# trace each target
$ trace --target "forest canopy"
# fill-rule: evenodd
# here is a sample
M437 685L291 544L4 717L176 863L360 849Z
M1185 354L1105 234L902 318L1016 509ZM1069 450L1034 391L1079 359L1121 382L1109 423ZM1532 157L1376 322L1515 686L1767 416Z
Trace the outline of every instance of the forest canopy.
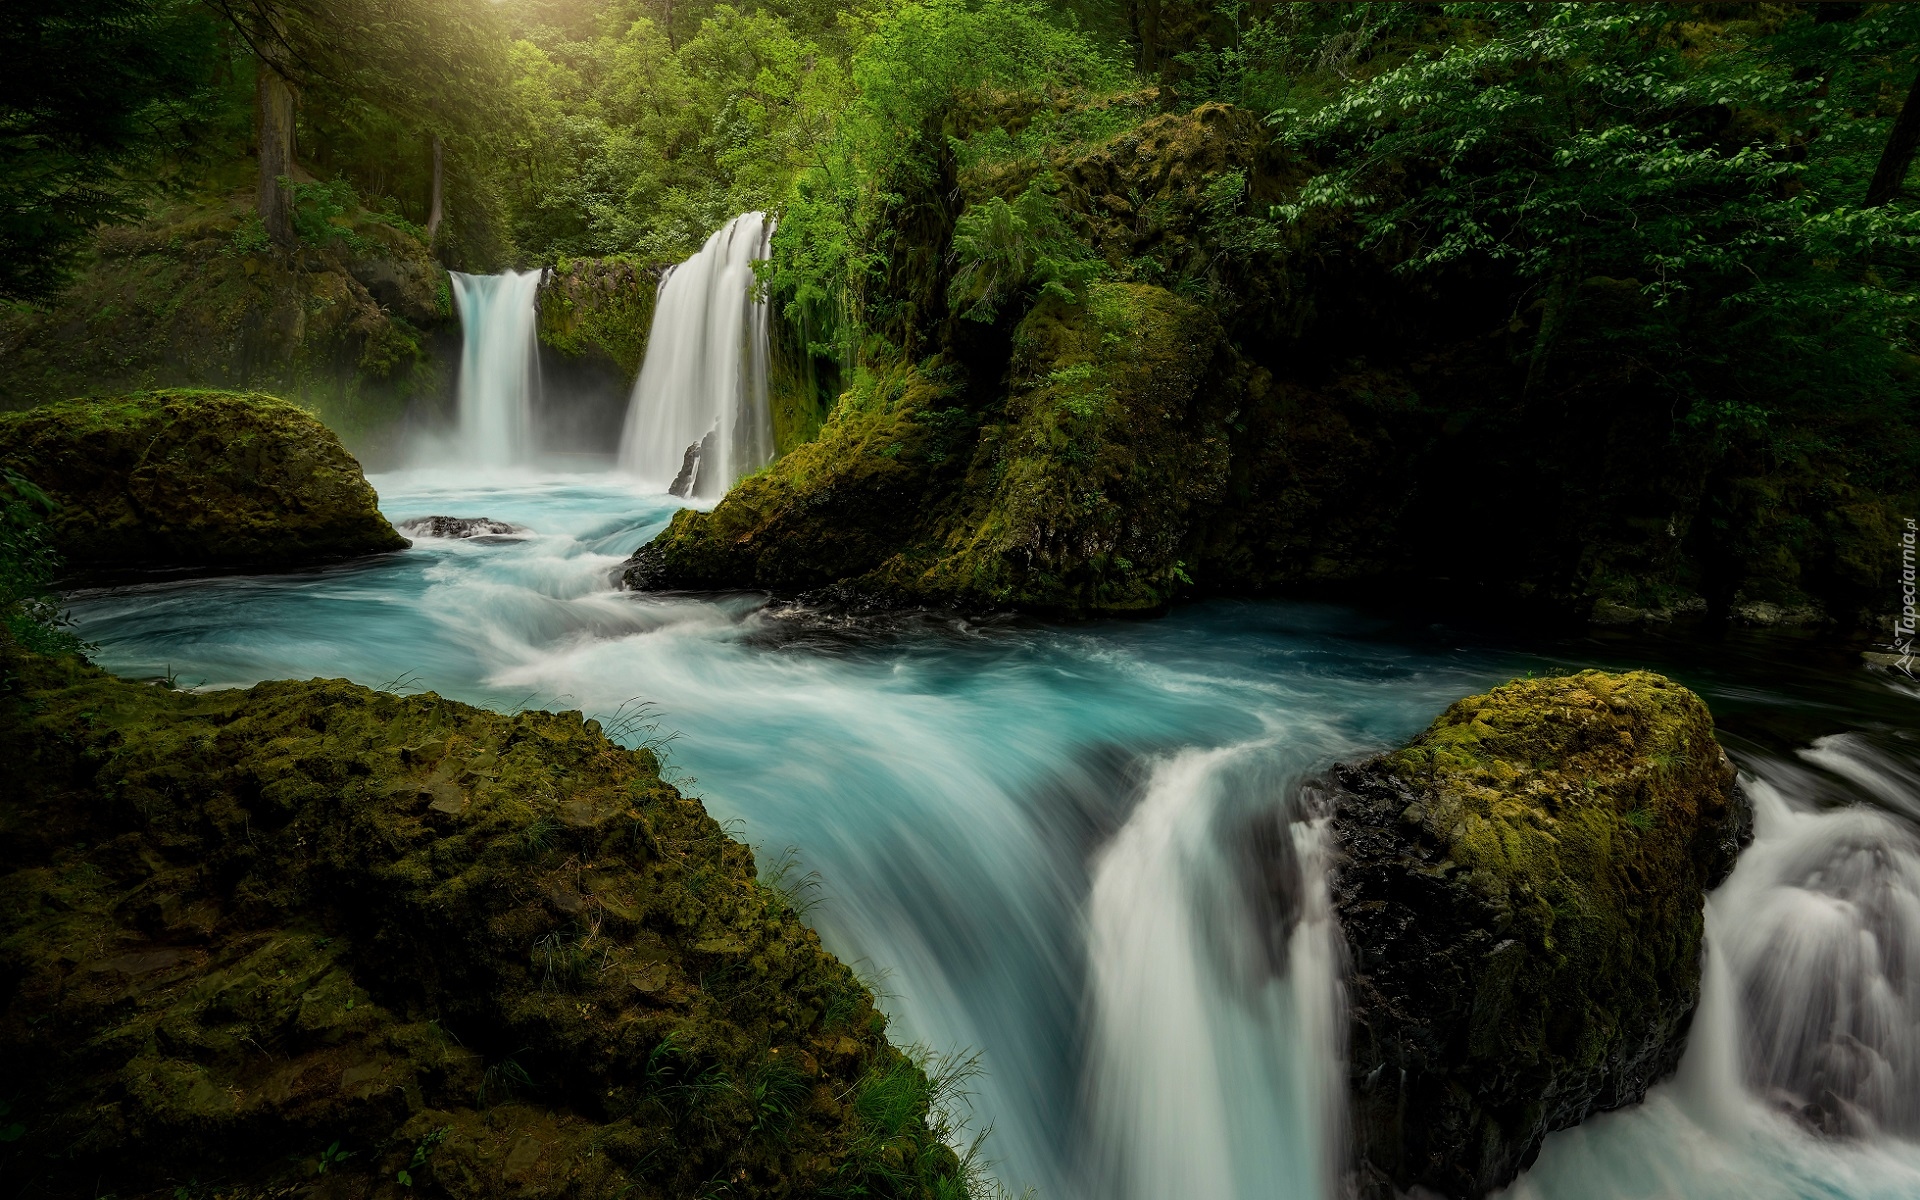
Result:
M922 333L955 312L988 323L1097 277L1162 283L1233 306L1244 264L1354 254L1431 288L1499 277L1516 310L1536 311L1534 359L1631 341L1669 365L1664 377L1697 420L1760 423L1771 408L1849 388L1868 397L1902 391L1919 225L1902 186L1919 135L1920 11L1905 5L1211 4L1140 0L735 0L107 0L81 8L24 0L0 18L0 50L15 67L0 84L0 297L44 302L83 259L94 231L162 205L254 189L259 223L235 233L244 246L329 242L351 209L418 236L444 264L480 270L610 255L655 264L684 258L733 213L764 208L781 220L767 286L817 355L850 369L871 355L912 355ZM1209 264L1166 253L1116 256L1059 198L1060 165L1153 119L1210 101L1252 113L1291 177L1278 192L1230 170L1206 181ZM1617 280L1644 301L1599 330L1567 319L1592 279Z

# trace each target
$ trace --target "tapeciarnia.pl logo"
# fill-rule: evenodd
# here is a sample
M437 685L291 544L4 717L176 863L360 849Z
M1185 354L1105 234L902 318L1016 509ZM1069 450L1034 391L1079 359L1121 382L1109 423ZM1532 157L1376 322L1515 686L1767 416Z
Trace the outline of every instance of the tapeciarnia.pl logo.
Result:
M1893 621L1894 629L1893 649L1899 657L1895 666L1910 678L1914 679L1916 618L1916 539L1917 531L1915 518L1906 518L1902 538L1900 583L1902 608Z

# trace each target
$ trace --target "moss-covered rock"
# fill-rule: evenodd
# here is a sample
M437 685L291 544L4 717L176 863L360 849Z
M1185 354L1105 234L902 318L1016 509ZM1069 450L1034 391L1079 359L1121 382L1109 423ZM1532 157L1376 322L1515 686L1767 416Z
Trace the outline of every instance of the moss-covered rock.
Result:
M427 694L401 697L327 679L192 695L122 682L78 663L0 652L0 741L10 749L0 793L0 1041L17 1136L0 1145L0 1171L52 1195L272 1195L496 1197L929 1196L959 1165L929 1123L929 1079L888 1041L869 992L819 944L778 890L756 882L753 855L662 777L652 751L623 749L578 713L489 713Z
M69 566L86 573L159 566L216 567L280 567L403 548L408 544L377 510L377 498L357 463L330 431L308 412L266 395L171 389L100 400L73 400L0 416L0 463L42 489L59 506L46 518L57 547Z
M537 334L542 343L572 358L600 360L616 369L630 388L644 360L658 288L661 266L621 258L564 260L544 277L537 294Z
M451 297L445 273L413 234L377 214L353 209L326 226L339 234L324 244L302 243L290 252L271 248L260 232L249 192L168 209L139 224L104 230L86 270L48 307L0 313L0 410L82 396L107 396L156 387L199 386L268 390L302 400L363 451L385 451L409 403L450 389L452 357L435 354L434 332L452 325Z
M711 513L683 512L628 568L629 585L650 588L760 587L789 591L833 585L846 598L867 602L1020 609L1080 616L1163 608L1180 582L1192 513L1222 495L1227 473L1226 429L1235 392L1219 326L1204 309L1163 289L1137 284L1095 284L1077 304L1051 297L1029 313L1016 330L1005 404L980 417L922 371L902 371L891 381L873 378L849 393L819 437L740 485Z
M1351 957L1349 1070L1357 1180L1364 1195L1389 1197L1418 1184L1459 1200L1502 1186L1533 1160L1545 1135L1599 1111L1635 1102L1677 1063L1699 993L1704 891L1726 875L1748 830L1749 812L1704 704L1692 692L1655 674L1587 672L1568 677L1518 681L1456 703L1406 748L1334 772L1328 782L1339 854L1334 895Z

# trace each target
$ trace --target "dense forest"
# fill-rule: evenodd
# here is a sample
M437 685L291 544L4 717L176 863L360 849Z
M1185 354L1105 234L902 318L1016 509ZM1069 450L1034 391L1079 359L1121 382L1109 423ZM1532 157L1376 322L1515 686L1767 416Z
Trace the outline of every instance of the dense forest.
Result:
M1554 1157L1548 1135L1616 1109L1592 1159L1674 1195L1735 1159L1804 1200L1873 1157L1906 1195L1920 1097L1920 865L1909 705L1920 457L1920 4L1294 3L1183 0L9 0L0 13L0 810L0 1184L9 1196L875 1197L1000 1200L1035 1177L1058 1196L1490 1194ZM1689 1087L1760 1113L1736 1136L1649 1098L1707 1024L1721 1049ZM626 454L663 356L714 403L654 442L665 477ZM815 928L822 878L740 816L815 853L852 895ZM710 792L681 767L659 704L685 715ZM718 334L656 338L661 316L710 304ZM514 296L512 337L491 335L482 296ZM917 995L879 989L899 964Z
M241 381L300 395L361 443L447 385L448 268L542 267L604 289L685 257L734 213L760 208L780 222L763 278L790 384L782 450L829 432L836 471L874 438L914 472L884 485L972 508L901 530L850 481L796 465L757 483L763 500L822 488L842 498L834 562L715 561L683 537L660 578L806 588L859 580L865 594L1073 611L1154 609L1187 592L1356 587L1404 570L1450 592L1595 610L1625 620L1707 610L1773 620L1814 612L1849 624L1886 608L1893 544L1916 487L1912 281L1920 218L1903 188L1919 133L1912 6L1042 3L726 4L579 0L120 0L83 9L28 3L5 19L3 215L5 402L13 407L133 385ZM1055 364L1044 428L1025 429L1006 406L1048 314L1101 313L1110 340L1162 301L1207 312L1197 408L1177 444L1130 446L1126 481L1102 489L1103 395L1090 362ZM1014 428L1084 451L1048 462L1049 480L1009 499L1003 444L985 481L968 461ZM595 342L632 378L636 336L551 303L542 333L574 352ZM1039 567L984 563L1043 525L1061 549ZM1166 514L1157 531L1114 532L1142 506Z

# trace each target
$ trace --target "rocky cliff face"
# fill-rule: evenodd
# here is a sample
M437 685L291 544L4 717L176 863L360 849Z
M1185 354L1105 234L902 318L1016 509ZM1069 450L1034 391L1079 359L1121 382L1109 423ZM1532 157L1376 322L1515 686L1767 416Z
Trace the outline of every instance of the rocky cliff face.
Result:
M0 416L0 463L44 491L57 506L46 518L57 549L75 571L96 573L151 567L281 567L404 548L407 544L378 511L376 494L337 437L308 412L270 396L174 389L95 401L71 401Z
M742 483L713 513L682 513L659 539L634 557L625 578L636 587L758 586L782 590L834 587L840 598L860 604L921 604L1085 614L1161 609L1178 586L1193 513L1221 496L1227 476L1227 426L1236 392L1219 325L1204 309L1157 287L1096 283L1081 303L1042 302L1015 331L1005 404L982 416L969 411L955 389L916 371L850 396L819 438Z
M1500 263L1464 262L1443 278L1411 279L1394 268L1402 248L1341 217L1281 229L1263 216L1296 195L1316 168L1279 152L1255 114L1214 102L1183 112L1153 112L1165 94L1109 97L1088 122L1138 110L1133 126L1098 143L974 163L946 162L927 195L903 197L869 306L878 350L852 372L817 437L834 451L745 484L710 516L686 517L636 560L636 586L815 588L861 604L952 602L1076 615L1153 610L1175 595L1302 593L1375 596L1404 576L1420 576L1427 599L1577 621L1654 622L1685 618L1862 625L1892 602L1899 515L1920 499L1911 423L1827 403L1780 411L1764 434L1710 434L1707 415L1682 412L1617 333L1653 319L1639 280L1575 279L1552 317ZM1211 326L1190 349L1203 366L1189 406L1200 485L1164 511L1170 492L1085 466L1131 441L1072 417L1076 432L1033 439L1035 413L1076 384L1035 385L1033 337L1044 327L1093 328L1166 362L1158 314L1183 304L1204 312ZM988 323L951 311L955 216L964 206L1015 200L1036 183L1105 280L1091 292L1168 299L1135 305L1123 321L1071 313L1033 288ZM994 122L1016 132L1041 102L1000 96L956 117L956 134ZM1083 513L1034 508L1015 493L1038 476L1082 488ZM1158 411L1145 374L1123 372L1097 384L1128 414ZM1095 528L1147 530L1176 546L1129 552ZM901 429L897 402L871 403L877 393L936 397ZM1061 371L1108 370L1047 334ZM935 420L940 463L908 461ZM867 495L912 505L912 513L864 511Z
M0 740L10 751L0 790L0 1036L15 1132L0 1147L0 1171L52 1194L233 1195L601 1197L957 1196L958 1162L929 1122L929 1079L888 1041L868 990L823 949L779 890L756 881L752 854L661 777L652 751L623 749L578 713L491 714L427 694L401 697L325 679L195 695L120 682L76 661L23 656L0 643Z
M88 267L48 309L0 313L0 409L165 386L262 389L300 398L365 452L386 450L410 404L450 394L453 356L436 354L435 338L453 327L446 275L415 236L364 211L322 226L336 234L320 244L303 242L289 253L270 249L258 231L249 195L168 210L141 224L105 230Z
M1704 891L1726 876L1751 820L1704 703L1686 689L1646 671L1615 676L1591 671L1565 678L1518 681L1456 703L1406 748L1334 772L1326 782L1339 853L1334 897L1350 953L1349 1076L1357 1188L1383 1200L1418 1185L1460 1200L1503 1186L1534 1159L1546 1134L1603 1110L1636 1102L1677 1064L1700 989Z

